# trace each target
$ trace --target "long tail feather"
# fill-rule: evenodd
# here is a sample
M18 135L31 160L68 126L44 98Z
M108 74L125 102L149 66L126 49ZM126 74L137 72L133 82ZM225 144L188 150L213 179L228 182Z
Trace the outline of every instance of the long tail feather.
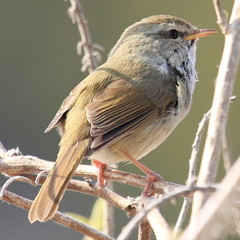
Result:
M44 222L53 217L56 212L60 202L66 190L67 186L73 175L76 169L84 157L90 145L89 139L86 139L68 148L62 156L59 156L54 166L40 190L33 203L29 212L28 217L31 224L37 220Z

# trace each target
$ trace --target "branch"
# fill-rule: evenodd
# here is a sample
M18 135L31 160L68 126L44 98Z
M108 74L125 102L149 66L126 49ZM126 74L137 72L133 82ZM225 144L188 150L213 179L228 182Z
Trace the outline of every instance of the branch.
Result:
M77 50L78 54L82 53L81 49L83 48L85 55L82 60L82 66L81 71L85 71L87 68L90 74L94 69L96 69L98 65L97 62L97 58L101 58L99 52L94 49L97 49L102 51L103 47L97 44L92 44L91 36L88 27L87 20L86 20L84 15L83 10L78 0L69 0L71 4L71 6L68 10L68 14L72 20L73 23L77 23L79 32L81 37L81 41L77 44Z
M148 220L145 217L139 224L138 236L138 240L150 240L151 236L151 225L150 225Z
M215 180L218 167L224 133L225 132L230 103L229 100L232 94L235 77L240 55L240 0L236 0L233 9L227 33L225 35L225 44L221 62L219 68L213 102L212 107L212 111L207 134L202 160L197 186L202 186L213 183ZM194 224L198 224L194 220L204 202L208 196L197 192L194 197L193 209L191 218Z
M54 163L49 161L43 160L33 156L27 156L19 155L3 159L4 156L0 156L3 160L0 161L0 173L4 174L9 177L14 176L26 176L34 181L35 181L36 175L43 171L49 172L52 167ZM107 180L121 183L136 187L143 189L145 185L146 181L146 177L114 169L105 169L103 173L103 177ZM164 181L163 182L157 181L153 183L152 190L160 194L165 193L172 192L177 189L181 189L185 187L185 186L178 184L168 182ZM74 176L79 176L96 179L96 172L94 166L84 165L80 165L75 172ZM75 191L79 191L79 186L76 186L69 184L68 189ZM73 180L72 179L70 183L80 182L78 183L84 184L84 182ZM40 184L43 184L43 179L41 177Z
M158 206L159 207L163 206L163 205L172 200L177 198L178 197L185 197L191 194L196 191L212 192L214 188L210 187L193 187L191 188L186 188L182 190L169 194L164 195L163 197L157 200L156 200L145 208L140 211L136 216L134 216L124 228L124 229L117 238L117 240L125 240L135 228L140 221L154 208Z
M233 164L232 150L231 149L230 142L227 129L226 127L225 132L223 138L222 152L224 167L227 173ZM235 102L236 98L236 96L232 96L230 99L230 103L231 103Z
M197 156L199 149L201 141L202 136L204 131L204 126L209 119L211 113L211 109L205 114L204 114L203 118L199 124L199 125L194 142L192 146L192 151L191 156L189 162L189 168L187 184L188 187L192 187L194 183L196 170L197 160ZM190 199L186 198L184 198L184 200L178 219L174 229L174 236L176 237L183 224L186 217L187 212L190 204Z
M207 122L209 120L211 113L211 109L205 114L204 114L203 118L199 124L199 126L197 130L193 145L192 146L192 151L191 156L189 162L189 169L187 182L187 186L190 187L194 186L195 177L197 161L197 157L199 150L202 137L204 131L204 127ZM183 224L185 220L186 215L189 208L190 203L190 199L188 198L184 198L184 200L178 219L174 229L174 236L176 237ZM230 155L229 144L227 140L228 145L225 148L223 152L226 157L224 158L224 162L228 167L227 171L228 170L229 170L232 164L231 163ZM233 96L229 99L231 103L235 101L237 97ZM226 131L225 134L226 136Z
M227 33L228 28L229 26L228 21L226 17L226 15L223 10L221 5L220 0L213 0L213 3L217 17L217 22L222 31L223 34Z
M53 218L51 220L65 226L74 230L90 237L93 239L100 240L113 240L113 238L109 237L106 235L82 223L62 213L58 212L57 212ZM4 193L2 200L14 205L18 207L29 211L30 208L32 203L30 200L17 195L9 192L5 190Z
M20 175L25 176L34 182L37 174L41 176L38 180L41 185L46 177L42 173L42 171L48 172L52 167L53 163L30 156L22 156L19 150L20 149L7 151L1 143L0 146L0 163L0 172L8 176L15 176ZM75 172L75 176L87 176L88 180L84 182L77 180L71 180L68 186L68 190L83 192L94 196L103 198L111 204L125 211L130 215L134 215L136 212L136 204L129 199L124 198L106 188L98 188L95 182L88 178L95 178L96 174L94 167L88 166L80 165ZM121 182L123 183L142 188L145 184L146 178L137 175L110 169L106 169L103 176L108 180ZM155 182L153 188L155 191L161 193L165 192L182 191L176 195L168 195L161 200L162 204L177 196L187 197L191 198L194 190L186 191L184 186L172 183L164 182ZM2 195L4 200L10 203L13 202L6 197L7 190L3 189ZM239 199L234 201L232 201L235 207L240 209ZM215 188L211 187L210 189L214 190ZM26 182L25 178L22 179Z
M33 182L35 182L36 176L38 174L42 175L42 171L48 172L52 167L54 163L40 159L36 157L28 156L16 155L14 150L7 151L0 142L0 173L1 173L9 177L18 176L25 176ZM128 212L129 215L135 214L135 208L131 206L130 200L123 197L106 188L100 188L94 184L96 183L89 180L86 182L81 181L72 179L68 186L68 190L74 191L81 192L98 197L101 197L114 206ZM76 171L74 176L87 176L88 178L92 177L96 177L95 169L91 166L80 165ZM47 176L42 176L38 180L37 184L43 184ZM121 178L123 174L119 173L121 174L116 176ZM107 175L110 175L113 170L107 169L111 172ZM11 156L14 152L13 157Z
M232 194L236 192L236 187L239 187L240 179L239 168L240 170L240 156L219 185L221 186L209 199L203 207L201 211L198 215L195 220L197 223L193 229L191 225L184 231L179 240L192 239L190 240L211 239L216 239L221 235L225 228L224 226L228 223L224 223L224 219L228 219L229 222L228 214L232 214L231 208L225 203L228 203L228 199L232 196ZM214 238L212 235L213 228L217 226L218 231L214 231ZM238 199L240 196L238 192Z
M157 240L170 240L171 233L170 228L166 221L158 209L159 208L153 208L152 210L148 212L147 217L148 220L155 234ZM145 206L146 207L155 202L156 200L152 198L148 198L146 203Z
M37 176L41 176L37 183L42 185L46 177L42 173L46 173L50 171L54 163L49 161L43 160L33 156L16 155L16 152L20 153L19 149L16 150L14 149L7 151L0 142L0 173L8 177L19 176L23 176L28 178L33 182L35 182ZM95 167L87 165L80 164L76 170L74 176L80 177L84 177L88 180L83 181L72 179L69 184L67 189L72 191L81 192L92 195L97 197L101 197L115 206L125 211L129 212L129 214L135 214L135 210L132 209L129 205L129 200L113 192L106 188L99 188L95 186L95 182L91 180L91 178L95 179L97 178L96 174ZM103 173L104 179L114 182L118 182L124 184L136 187L141 189L144 188L146 181L146 177L114 169L105 169ZM152 190L159 194L169 193L182 190L186 188L186 186L179 184L163 181L157 181L153 183ZM190 194L185 197L192 198L192 193L188 193ZM211 188L218 189L216 185ZM238 206L238 203L235 204Z
M103 201L103 210L104 208L103 215L103 233L104 233L109 236L113 237L114 235L114 226L115 228L114 219L114 212L113 205L108 202L110 201ZM113 191L113 183L109 181L107 184L108 189L112 191ZM129 206L132 213L128 212L131 214L134 214L135 212L135 208ZM115 201L118 202L120 201ZM122 202L121 200L120 202Z
M232 163L233 161L232 152L231 150L229 137L227 129L226 129L223 137L222 154L224 166L226 172L228 172L231 167L233 163Z

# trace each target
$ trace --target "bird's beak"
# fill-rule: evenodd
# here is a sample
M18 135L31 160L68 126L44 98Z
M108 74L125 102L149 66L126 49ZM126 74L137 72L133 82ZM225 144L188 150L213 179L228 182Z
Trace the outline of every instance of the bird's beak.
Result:
M210 29L198 29L200 30L195 30L193 34L189 35L188 34L185 38L185 40L190 40L188 39L194 40L198 38L204 37L217 33L217 31Z

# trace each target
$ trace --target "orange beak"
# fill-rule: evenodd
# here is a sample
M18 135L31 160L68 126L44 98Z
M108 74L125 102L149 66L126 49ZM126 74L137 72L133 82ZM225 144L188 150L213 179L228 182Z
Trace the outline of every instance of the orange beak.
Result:
M192 39L194 40L198 38L204 37L217 33L217 31L210 29L198 29L200 30L196 30L195 29L194 34L189 35L184 38L186 40Z

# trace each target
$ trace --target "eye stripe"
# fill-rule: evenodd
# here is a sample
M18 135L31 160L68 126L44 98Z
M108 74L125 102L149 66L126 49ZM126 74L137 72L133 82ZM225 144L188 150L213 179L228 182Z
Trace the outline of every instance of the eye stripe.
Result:
M174 30L176 29L171 29L173 30L165 31L160 31L157 33L159 37L160 36L162 37L160 38L166 39L170 39L168 38L173 39L169 35L170 31ZM185 34L186 33L180 32L176 30L178 34L178 37L174 39L176 39L179 37L183 38Z

